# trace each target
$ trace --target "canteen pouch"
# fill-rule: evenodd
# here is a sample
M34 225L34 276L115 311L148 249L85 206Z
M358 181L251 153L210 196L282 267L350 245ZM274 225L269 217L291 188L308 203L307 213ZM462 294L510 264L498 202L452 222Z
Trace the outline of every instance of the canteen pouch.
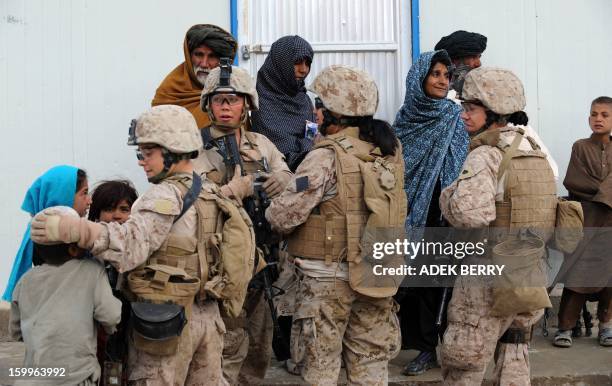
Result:
M494 247L492 259L494 264L505 266L501 276L497 277L492 291L493 295L493 301L491 315L502 317L552 307L546 288L547 282L547 277L542 264L545 246L543 240L538 237L524 237L526 238L513 239L502 242Z
M133 335L135 346L138 349L153 355L171 355L176 353L180 336L187 322L185 307L177 304L158 304L143 302L131 302L131 321L133 329Z
M200 286L200 280L187 274L183 269L162 265L153 264L145 267L144 269L132 272L128 276L128 284L130 290L138 300L131 303L132 327L135 348L153 355L171 355L176 353L183 328L190 317L194 300Z

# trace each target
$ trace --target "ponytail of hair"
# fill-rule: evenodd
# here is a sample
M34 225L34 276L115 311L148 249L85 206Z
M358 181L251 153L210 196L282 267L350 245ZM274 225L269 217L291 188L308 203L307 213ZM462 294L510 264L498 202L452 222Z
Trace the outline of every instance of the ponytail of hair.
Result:
M510 123L514 125L520 125L524 126L528 124L529 119L527 115L524 111L517 111L508 116L506 120Z

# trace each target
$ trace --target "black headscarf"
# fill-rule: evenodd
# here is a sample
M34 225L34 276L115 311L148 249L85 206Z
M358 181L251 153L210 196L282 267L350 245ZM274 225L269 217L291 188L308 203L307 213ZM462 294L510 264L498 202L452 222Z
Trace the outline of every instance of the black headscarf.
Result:
M474 56L480 54L485 51L487 44L487 37L481 34L460 30L454 32L451 34L442 38L435 46L435 50L446 50L451 58L452 59L456 59L469 56Z
M305 138L304 133L306 120L315 121L312 103L306 92L304 81L296 81L294 71L294 64L304 59L308 64L312 63L314 52L310 44L302 38L296 35L283 37L274 42L264 63L258 72L256 88L259 96L259 110L252 112L252 130L268 137L284 155L287 163L291 170L295 170L301 161L312 146L312 140Z

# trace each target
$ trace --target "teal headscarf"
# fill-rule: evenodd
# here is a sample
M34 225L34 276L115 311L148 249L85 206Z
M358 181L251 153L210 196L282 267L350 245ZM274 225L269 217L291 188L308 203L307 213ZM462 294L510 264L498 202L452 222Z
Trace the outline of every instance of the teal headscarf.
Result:
M28 190L26 194L21 208L32 216L46 208L59 205L72 207L77 186L77 176L78 168L71 166L61 165L52 168L35 180ZM7 287L2 297L2 300L11 301L14 288L19 280L32 266L33 244L30 238L30 224L29 222L13 264Z

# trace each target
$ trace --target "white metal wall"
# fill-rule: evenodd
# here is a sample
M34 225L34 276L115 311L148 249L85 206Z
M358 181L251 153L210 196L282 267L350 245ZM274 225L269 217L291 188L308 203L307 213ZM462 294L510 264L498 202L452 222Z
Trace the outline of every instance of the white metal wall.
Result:
M612 77L610 71L612 60L612 41L610 33L610 21L612 17L612 0L463 0L459 2L451 0L420 0L421 24L421 51L431 50L441 37L459 29L482 33L488 37L488 46L482 58L483 65L508 68L514 71L524 82L531 125L536 129L552 153L560 168L560 193L566 192L562 185L574 140L590 136L590 131L587 121L591 100L602 95L612 96Z
M168 72L184 60L182 46L185 33L192 24L213 23L230 30L229 2L184 0L179 3L162 0L0 0L0 131L4 145L0 154L0 219L0 291L4 291L13 259L28 221L27 215L19 209L26 190L36 177L53 165L67 163L85 168L90 176L90 184L101 179L124 177L132 179L142 193L147 181L137 166L133 150L125 145L130 120L148 107L158 85Z
M239 40L241 47L248 47L251 52L249 60L240 59L240 66L247 68L254 77L263 63L272 43L279 38L286 35L297 34L309 41L315 51L315 56L310 74L306 81L308 85L320 70L332 64L347 64L363 69L373 76L380 90L380 101L377 116L392 122L403 98L403 79L410 56L408 28L409 24L409 2L403 0L244 0L240 4Z

